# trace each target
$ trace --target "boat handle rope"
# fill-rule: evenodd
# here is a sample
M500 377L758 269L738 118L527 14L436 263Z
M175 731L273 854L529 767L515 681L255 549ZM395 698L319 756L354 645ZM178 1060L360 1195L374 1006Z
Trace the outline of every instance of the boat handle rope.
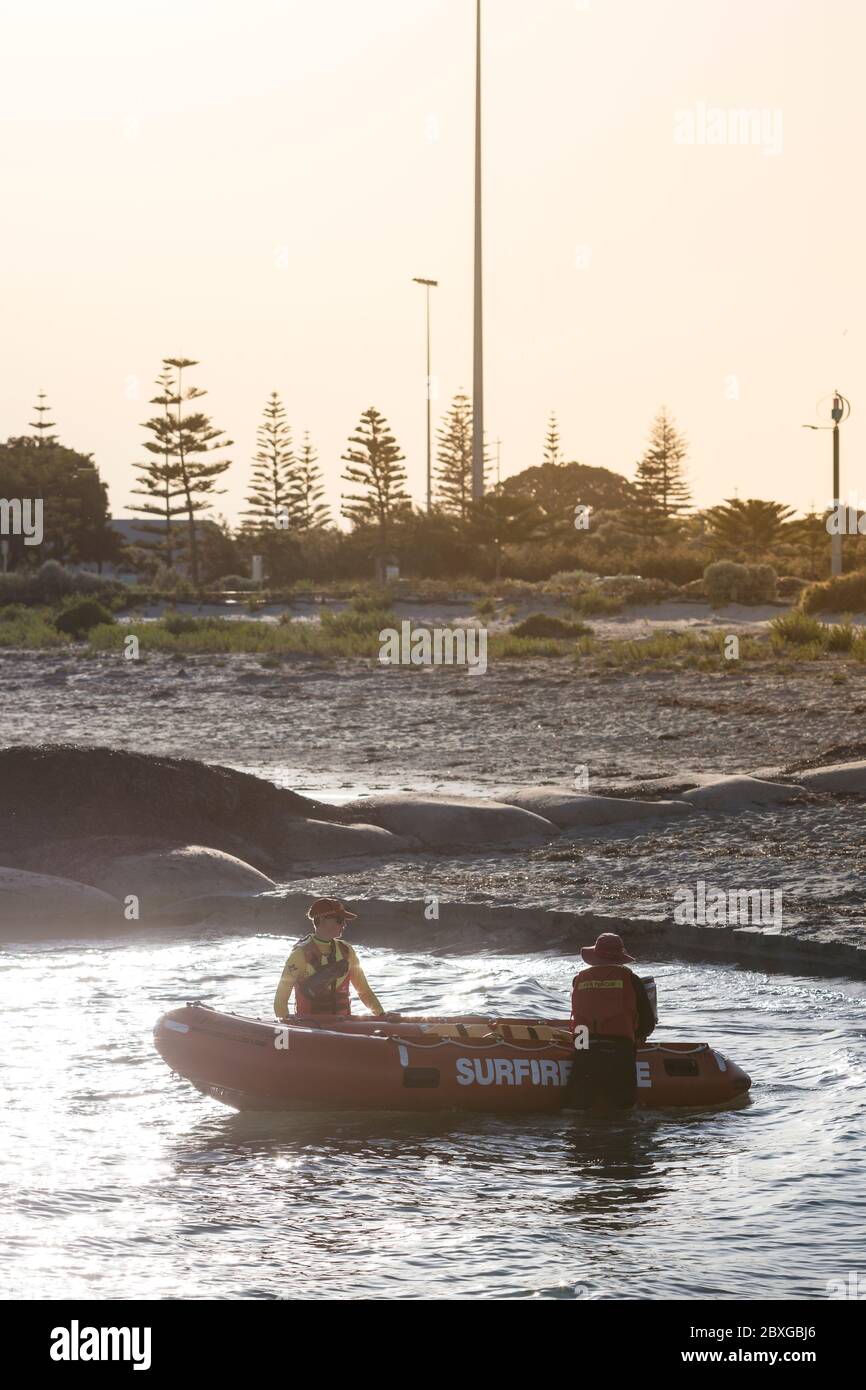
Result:
M458 1046L462 1048L476 1048L485 1049L504 1046L523 1052L527 1050L525 1044L513 1043L497 1035L487 1041L483 1039L466 1039L440 1038L426 1042L406 1038L396 1034L388 1034L387 1040L396 1042L401 1045L427 1050L447 1045ZM539 1051L554 1047L561 1050L565 1044L545 1040L540 1047L536 1046L533 1050Z
M448 1045L486 1049L493 1047L504 1046L520 1051L526 1051L527 1046L512 1042L498 1035L491 1038L489 1042L483 1039L466 1039L440 1038L427 1042L406 1038L396 1034L387 1034L386 1040L396 1042L401 1045L410 1046L424 1050ZM638 1050L649 1050L668 1053L679 1056L686 1056L710 1049L707 1043L697 1044L690 1048L673 1047L660 1043L646 1043L638 1046ZM554 1047L561 1050L567 1044L551 1041L543 1041L541 1047L534 1047L532 1051L539 1051Z

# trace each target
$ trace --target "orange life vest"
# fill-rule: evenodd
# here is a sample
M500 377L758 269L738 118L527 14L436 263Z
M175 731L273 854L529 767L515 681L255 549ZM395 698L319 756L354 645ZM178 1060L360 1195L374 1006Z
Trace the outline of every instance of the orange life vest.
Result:
M334 978L320 994L314 996L306 994L304 988L305 981L301 979L295 987L296 1010L299 1015L322 1015L348 1017L352 1014L349 987L349 977L350 963L346 950L340 957L336 952L340 951L339 943L335 941L333 958L328 952L328 959L323 961L320 950L311 936L300 943L306 962L314 969L314 975L305 977L307 982L313 981L318 973L335 965L343 965L344 974L335 973Z
M635 1042L638 1022L637 994L634 987L632 973L626 966L591 966L577 974L573 980L571 1030L585 1025L591 1037L622 1038Z

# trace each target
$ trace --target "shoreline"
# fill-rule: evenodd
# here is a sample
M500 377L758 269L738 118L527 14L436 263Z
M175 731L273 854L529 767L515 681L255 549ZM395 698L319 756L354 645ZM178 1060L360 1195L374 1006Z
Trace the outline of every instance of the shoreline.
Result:
M773 967L787 973L866 977L866 948L825 936L812 938L753 927L710 927L675 923L672 918L634 918L488 904L468 904L440 901L438 922L424 919L424 903L347 897L343 900L358 916L347 939L371 947L394 947L431 954L466 955L486 950L494 954L542 952L577 956L580 946L591 944L601 931L617 931L631 948L651 947L654 955L721 961L745 967ZM219 928L270 931L290 937L303 935L303 919L310 895L298 892L245 900L245 905L212 899L206 917L184 924L183 904L166 911L166 922L209 930ZM251 920L229 924L224 917L239 913ZM287 913L292 913L292 927L284 925ZM189 904L185 912L200 910Z
M812 938L779 928L763 929L759 926L713 927L673 922L673 918L632 918L613 915L440 901L438 921L425 920L423 902L345 896L344 903L359 914L347 938L352 944L437 956L545 954L578 958L580 947L591 943L601 931L617 931L630 949L664 959L700 960L783 974L857 980L866 978L866 946L838 939L829 926ZM211 939L245 935L281 936L293 941L305 935L304 915L311 893L292 892L259 896L216 894L171 904L146 923L130 923L123 931L107 924L60 937L47 927L21 935L0 923L0 950L51 943L62 951L88 941L139 944L147 940Z

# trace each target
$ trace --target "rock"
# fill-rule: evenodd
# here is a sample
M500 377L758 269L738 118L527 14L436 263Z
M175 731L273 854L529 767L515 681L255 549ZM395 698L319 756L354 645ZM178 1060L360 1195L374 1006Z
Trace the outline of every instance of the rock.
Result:
M260 893L276 886L270 878L240 858L209 846L177 844L145 837L117 836L113 837L78 837L45 845L39 844L20 854L17 861L23 868L39 872L49 869L81 883L91 885L122 900L130 894L137 895L142 913L166 901L209 893Z
M14 863L34 845L65 841L71 836L150 838L178 846L195 845L210 846L251 863L264 872L279 872L286 859L294 822L311 817L324 821L344 821L341 810L277 787L263 779L231 769L187 759L166 758L101 747L52 746L0 749L0 783L5 791L0 806L0 861Z
M90 929L122 931L126 926L121 901L89 885L59 877L2 866L0 870L0 931L4 937L15 939L26 939L36 935L64 936L86 934Z
M97 886L121 899L133 894L138 897L141 917L157 905L207 893L260 893L276 887L272 879L243 861L220 850L198 845L189 845L183 847L128 855L117 858L108 869L99 874Z
M300 936L304 934L303 925L296 917L291 923L287 923L287 910L281 893L275 892L258 895L240 894L205 894L168 903L155 909L149 920L153 924L171 926L192 925L223 928L238 932L248 929L280 934L287 932ZM304 900L304 911L312 899L312 895Z
M572 788L537 786L518 789L501 796L500 800L540 815L561 828L572 829L588 828L648 819L689 816L694 814L694 808L682 800L641 800L576 793Z
M630 796L641 798L658 793L663 794L668 798L680 798L683 791L718 780L720 773L704 773L688 769L684 769L672 775L655 777L650 776L622 784L622 790Z
M344 812L352 812L395 833L411 836L427 848L471 848L545 842L559 834L557 828L551 821L530 811L501 802L467 798L453 798L431 794L395 793L379 793L343 808Z
M417 848L418 842L393 833L380 825L357 823L342 825L311 819L293 822L287 838L292 863L336 860L361 855L384 856Z
M866 794L866 760L832 765L801 772L797 774L799 782L809 790Z
M721 777L682 793L682 800L692 804L698 809L708 811L732 812L759 806L785 803L790 801L803 792L803 786L764 781L744 775Z

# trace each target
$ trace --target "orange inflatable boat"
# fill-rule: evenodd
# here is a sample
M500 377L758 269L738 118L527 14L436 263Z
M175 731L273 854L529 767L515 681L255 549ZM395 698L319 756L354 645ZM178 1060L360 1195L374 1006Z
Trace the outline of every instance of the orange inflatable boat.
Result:
M294 1017L286 1024L269 1023L220 1012L196 1003L163 1014L154 1028L155 1046L169 1067L207 1095L239 1110L462 1110L515 1113L561 1110L574 1049L564 1021L470 1016L455 1018L351 1019ZM636 1061L637 1103L641 1108L700 1107L730 1103L748 1092L752 1080L741 1068L706 1043L648 1042L638 1048Z

